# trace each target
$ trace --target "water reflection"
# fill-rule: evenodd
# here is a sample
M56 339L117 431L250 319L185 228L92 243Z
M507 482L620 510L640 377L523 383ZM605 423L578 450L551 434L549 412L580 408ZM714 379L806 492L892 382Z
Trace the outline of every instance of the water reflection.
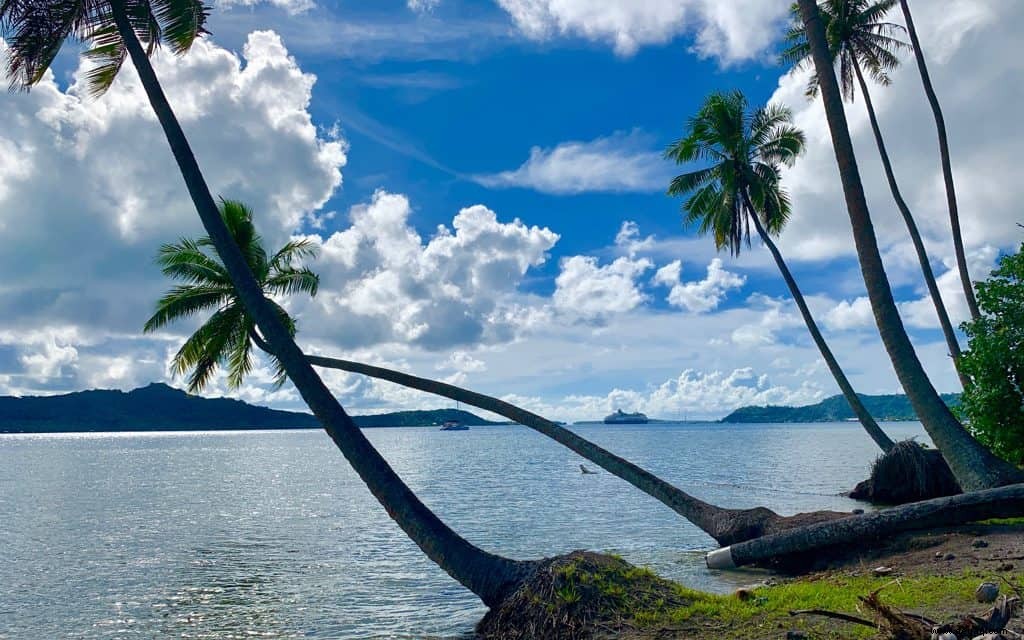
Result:
M479 602L426 559L387 516L321 432L288 432L0 437L0 639L71 637L87 639L132 637L231 638L452 638L466 636L484 611ZM669 510L610 474L581 475L578 456L523 428L475 428L467 433L441 433L433 429L370 430L366 433L415 491L458 531L480 546L513 557L539 557L581 548L611 551L696 588L724 591L761 579L760 573L716 574L704 570L702 552L712 541ZM707 500L736 508L763 504L784 513L826 508L849 509L856 505L837 494L861 479L876 450L857 424L786 426L656 425L578 428L586 436ZM922 434L917 424L886 427L897 438Z

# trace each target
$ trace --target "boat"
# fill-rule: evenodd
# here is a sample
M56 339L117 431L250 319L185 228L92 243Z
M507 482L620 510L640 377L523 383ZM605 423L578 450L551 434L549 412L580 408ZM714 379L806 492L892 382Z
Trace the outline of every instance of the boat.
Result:
M444 422L440 430L443 431L465 431L469 430L469 427L456 420L449 420Z
M620 409L614 413L605 417L603 421L606 424L647 424L649 421L648 417L644 414L639 412L633 413L625 413Z

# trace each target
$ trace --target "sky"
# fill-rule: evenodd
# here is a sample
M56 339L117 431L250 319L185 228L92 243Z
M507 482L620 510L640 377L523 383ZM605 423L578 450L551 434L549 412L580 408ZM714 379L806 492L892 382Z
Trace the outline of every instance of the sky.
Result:
M807 137L807 152L784 176L794 215L778 242L830 344L858 392L900 392L867 303L823 110L802 94L807 77L776 62L790 3L749 0L225 0L213 6L207 35L183 58L159 52L155 68L215 194L249 203L268 246L305 236L320 246L318 296L283 300L298 320L300 345L307 351L385 365L493 394L559 420L596 419L616 409L639 410L657 418L716 418L747 404L807 404L838 393L767 251L756 241L737 258L716 252L712 240L684 227L679 201L664 194L671 176L693 169L662 158L709 92L739 89L753 102L788 105ZM144 336L140 329L168 284L153 261L159 245L203 231L134 72L127 65L105 97L90 99L78 81L86 67L70 44L32 92L0 94L0 319L0 395L41 395L93 388L131 389L158 380L182 387L168 363L197 320ZM971 272L979 280L1024 239L1018 159L1022 135L1013 124L1022 97L1024 4L1013 0L913 1L918 31L946 117ZM955 270L933 121L911 56L885 86L871 89L901 187L922 231L948 308L957 324L967 315ZM946 393L960 390L902 220L893 206L860 97L846 108L874 222L902 317L935 386ZM356 413L452 406L448 401L334 370L321 375L346 408ZM221 376L203 393L289 409L305 408L291 384L275 389L270 367L263 361L242 388L230 390Z

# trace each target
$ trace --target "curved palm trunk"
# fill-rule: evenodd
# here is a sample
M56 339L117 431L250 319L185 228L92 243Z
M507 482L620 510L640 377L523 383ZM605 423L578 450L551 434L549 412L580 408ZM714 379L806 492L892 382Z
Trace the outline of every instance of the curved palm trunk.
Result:
M1004 487L924 501L900 507L844 518L831 522L819 523L737 544L710 552L706 557L708 567L721 569L742 566L796 554L811 557L822 548L845 544L859 544L885 538L903 531L958 525L985 519L1015 517L1024 514L1024 484Z
M260 290L240 251L223 222L186 138L165 96L147 57L129 22L122 0L112 0L111 5L117 26L139 75L152 107L163 129L204 226L228 272L248 313L253 317L301 395L339 449L387 512L428 557L490 606L500 603L521 581L534 564L507 559L484 551L472 545L449 528L417 498L363 435L313 370Z
M914 350L898 313L877 244L858 169L840 92L835 76L822 22L815 0L798 0L824 102L862 273L879 332L901 384L924 427L945 458L962 488L968 492L1023 481L1024 473L995 456L972 437L956 419L933 387Z
M885 453L896 445L880 427L863 404L834 356L817 326L797 284L777 247L764 228L749 198L749 194L743 192L743 198L757 232L771 253L794 299L812 337L829 369L854 413L868 434Z
M969 309L973 320L978 320L981 316L967 265L959 218L958 207L952 171L948 139L942 110L933 87L914 24L907 0L900 0L901 7L921 78L936 124L943 176L952 231L952 235L959 274Z
M710 504L690 495L629 461L619 457L573 432L536 414L499 399L446 383L367 364L335 358L307 355L306 360L314 366L336 369L368 376L447 398L497 414L543 434L658 500L705 532L720 544L727 545L786 528L786 519L765 508L745 509L727 509ZM818 514L806 514L802 520L835 518L841 514L822 512ZM257 333L251 335L258 346L269 353L275 353Z
M915 221L900 191L878 122L869 91L859 64L855 62L854 68L864 99L873 133L891 192L908 230L932 301L937 313L940 325L962 386L966 388L968 381L960 370L961 350L946 308L939 291L926 249Z

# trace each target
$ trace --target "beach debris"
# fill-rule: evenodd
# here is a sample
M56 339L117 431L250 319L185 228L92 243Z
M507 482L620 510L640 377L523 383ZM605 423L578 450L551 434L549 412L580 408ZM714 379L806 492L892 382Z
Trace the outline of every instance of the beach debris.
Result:
M977 588L975 592L975 596L978 602L985 603L994 603L998 597L1000 589L998 585L992 582L986 582L981 583Z
M734 596L741 601L748 601L754 597L754 592L752 588L740 587L734 592Z
M981 538L976 538L978 539L973 540L971 544L972 548L986 548L990 545L987 541Z
M887 576L892 574L894 570L892 567L886 566L880 566L873 569L873 575L877 577L882 577Z

